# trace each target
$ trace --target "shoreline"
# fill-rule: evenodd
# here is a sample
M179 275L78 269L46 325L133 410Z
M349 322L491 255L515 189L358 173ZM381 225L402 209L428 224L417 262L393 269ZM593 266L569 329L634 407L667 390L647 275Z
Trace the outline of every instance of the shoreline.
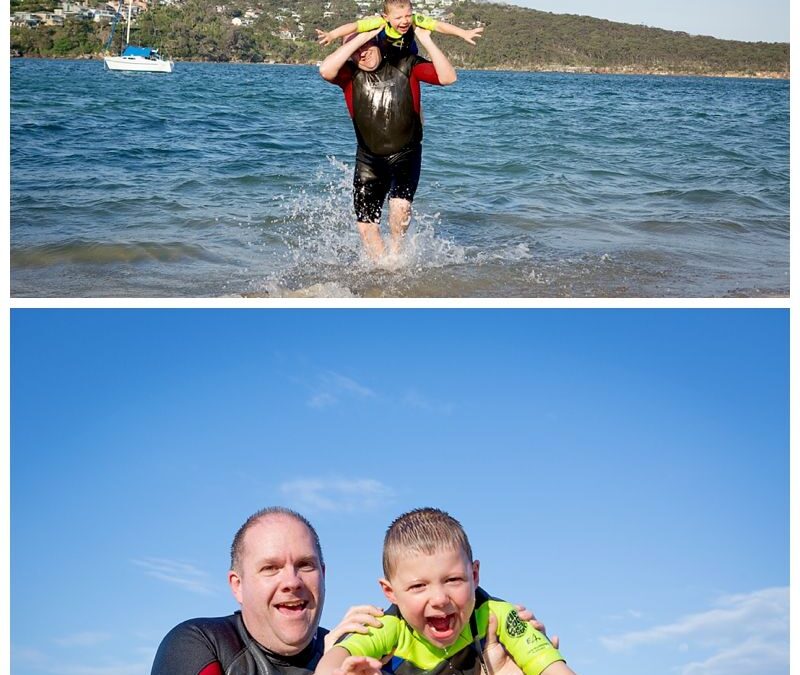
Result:
M598 75L618 75L672 77L701 77L731 79L790 80L790 72L758 71L754 72L724 71L701 72L697 71L682 71L670 69L651 69L632 66L607 67L603 66L570 66L553 64L524 68L517 68L502 64L497 66L477 68L455 66L460 70L483 72L515 72ZM254 62L234 60L224 61L215 61L204 59L190 58L186 59L171 59L177 63L209 63L263 66L316 66L317 62L282 62L274 61ZM104 54L88 54L69 57L28 55L15 56L11 59L16 58L63 60L85 60L102 61Z

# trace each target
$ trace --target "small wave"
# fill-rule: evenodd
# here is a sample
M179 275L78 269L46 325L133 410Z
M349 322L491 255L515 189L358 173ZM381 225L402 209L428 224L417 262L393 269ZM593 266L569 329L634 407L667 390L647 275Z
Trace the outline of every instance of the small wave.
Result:
M11 267L16 268L45 267L64 264L106 264L135 263L148 261L171 262L187 259L213 260L215 258L201 247L178 242L168 243L145 242L131 243L108 243L72 240L68 242L12 249L11 254Z
M295 289L285 288L272 284L268 285L261 292L252 292L243 294L243 297L266 297L289 298L353 298L357 297L350 289L335 282L321 282L307 287Z

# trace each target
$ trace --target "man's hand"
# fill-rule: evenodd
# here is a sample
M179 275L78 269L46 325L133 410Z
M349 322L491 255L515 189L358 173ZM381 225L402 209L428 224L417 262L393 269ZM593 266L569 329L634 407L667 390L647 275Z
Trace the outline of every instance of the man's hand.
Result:
M370 626L378 628L384 625L376 618L383 615L383 611L377 607L369 605L362 605L350 607L339 624L326 635L324 641L324 651L328 651L336 642L340 637L348 633L356 633L367 634Z
M481 33L485 30L483 26L481 26L471 29L464 29L463 35L461 37L467 42L472 45L476 45L475 38L482 37Z
M523 675L522 671L516 663L506 651L502 644L499 642L497 637L498 627L497 617L490 610L489 615L487 631L483 654L486 665L490 675Z
M546 630L545 626L541 621L537 620L533 613L521 605L514 605L521 620L528 622L533 628L545 635L546 635ZM559 637L555 635L550 638L548 638L553 646L558 650L559 644Z
M415 27L414 32L414 37L425 45L432 41L430 35L431 37L431 31L420 27Z
M381 670L382 662L375 658L363 656L350 656L345 659L340 668L333 671L333 675L381 675Z

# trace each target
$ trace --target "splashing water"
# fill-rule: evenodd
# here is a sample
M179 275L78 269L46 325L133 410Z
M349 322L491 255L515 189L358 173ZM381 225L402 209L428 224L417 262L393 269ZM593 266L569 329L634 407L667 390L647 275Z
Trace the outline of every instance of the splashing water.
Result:
M466 249L435 233L441 216L415 209L403 248L399 253L386 255L374 262L366 255L356 228L352 205L352 167L334 157L328 157L328 167L319 171L311 182L321 189L301 188L284 199L282 206L285 215L271 223L283 245L282 264L278 270L254 283L254 293L280 297L343 297L395 295L417 276L431 269L464 264L467 258ZM388 208L384 204L384 221Z

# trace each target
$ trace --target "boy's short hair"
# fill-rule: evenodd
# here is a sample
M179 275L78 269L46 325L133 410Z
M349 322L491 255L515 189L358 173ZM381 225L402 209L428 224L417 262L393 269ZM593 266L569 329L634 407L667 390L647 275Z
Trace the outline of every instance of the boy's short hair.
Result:
M384 0L383 5L383 13L386 14L388 13L390 8L393 7L405 6L407 5L413 7L412 0Z
M473 559L472 550L467 536L460 522L444 511L434 508L427 507L413 510L401 515L393 521L387 530L384 540L383 555L383 567L385 578L390 579L394 572L398 558L406 552L415 552L429 554L445 549L457 549L462 551L471 563Z

